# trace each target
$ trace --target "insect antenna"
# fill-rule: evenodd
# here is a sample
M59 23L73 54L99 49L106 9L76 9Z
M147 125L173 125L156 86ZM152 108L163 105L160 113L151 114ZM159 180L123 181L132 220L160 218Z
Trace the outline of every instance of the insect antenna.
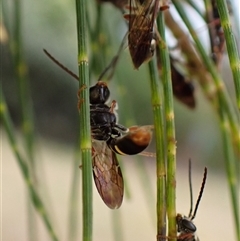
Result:
M66 67L57 60L45 49L43 49L44 53L55 63L66 72L69 74L78 81L79 81L79 77Z
M189 159L189 174L188 172L189 176L189 182L190 196L190 209L188 217L191 217L192 213L193 201L193 194L192 187L191 172L191 159Z
M104 70L100 75L98 79L98 81L101 81L104 75L111 69L111 71L108 76L107 79L108 80L110 80L111 79L113 75L117 64L119 59L125 43L126 41L127 35L128 37L128 31L124 36L120 46L117 53L113 58L110 63Z
M207 169L205 166L204 173L204 174L201 188L199 194L195 207L195 209L193 215L191 216L191 220L193 220L195 218L199 204L202 196L206 181L207 175Z

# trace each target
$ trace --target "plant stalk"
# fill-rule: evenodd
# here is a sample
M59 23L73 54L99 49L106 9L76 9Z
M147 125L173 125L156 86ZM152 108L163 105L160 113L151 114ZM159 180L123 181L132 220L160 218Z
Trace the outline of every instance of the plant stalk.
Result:
M177 234L176 225L176 148L175 127L174 116L173 95L171 75L171 71L170 62L169 52L167 46L160 49L161 73L161 78L163 83L164 101L164 106L166 122L166 134L167 166L167 203L166 208L167 206L168 226L168 234L169 238L168 239L172 241L176 240L176 232ZM165 33L164 12L160 12L158 18L158 29L161 37L164 42L166 42Z
M8 111L5 99L3 95L2 88L0 88L0 118L7 133L9 140L9 142L11 146L16 158L21 171L24 178L25 183L28 189L29 194L33 204L36 210L40 215L42 218L47 230L48 231L50 236L53 241L58 241L57 235L56 234L53 228L49 215L39 194L34 185L33 180L30 173L30 170L27 164L26 160L23 159L19 151L15 138L13 129L13 125Z
M222 28L223 28L228 54L230 65L232 72L235 85L235 89L237 101L237 105L240 112L240 59L235 37L232 28L229 15L228 12L228 7L226 1L227 0L216 0L216 2L220 18Z
M165 141L164 120L163 101L162 97L161 85L158 76L158 72L155 57L148 64L149 68L151 88L151 99L153 111L154 124L156 139L156 173L157 195L157 240L162 240L162 238L166 236L166 189L166 181L165 158Z
M90 123L90 114L89 91L89 66L88 62L87 39L87 27L86 10L87 0L76 0L77 31L78 41L78 55L79 77L79 99L80 131L80 145L82 165L82 188L83 192L82 201L82 218L83 228L82 241L92 241L92 225L93 219L92 208L92 169L91 146Z

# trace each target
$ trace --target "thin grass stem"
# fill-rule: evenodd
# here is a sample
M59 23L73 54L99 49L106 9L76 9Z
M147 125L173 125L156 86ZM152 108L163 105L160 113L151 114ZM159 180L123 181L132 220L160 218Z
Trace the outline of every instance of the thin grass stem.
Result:
M160 82L158 76L158 72L155 57L148 64L149 68L151 89L151 100L153 112L154 125L156 138L156 173L157 195L157 240L161 240L161 237L166 237L166 200L166 181L165 158L165 142L164 119L164 115L162 94L162 90Z
M167 46L160 49L161 71L161 78L163 83L164 101L164 106L166 122L166 135L167 165L167 190L166 188L167 196L167 201L166 205L167 209L168 225L168 237L176 237L177 230L176 229L176 149L175 126L174 117L173 94L171 76L171 71L169 53ZM165 33L164 12L160 12L158 18L158 29L161 37L164 42L166 42ZM173 241L177 238L168 238Z
M9 142L15 155L16 159L21 171L24 178L24 180L28 189L30 197L35 208L42 218L48 232L50 236L53 241L58 241L57 235L56 234L53 228L52 222L50 220L49 214L48 214L41 197L40 196L34 185L33 180L30 174L30 170L27 164L26 160L23 159L18 149L14 134L12 121L11 120L5 100L5 98L3 95L2 88L0 88L0 118L7 133L9 140Z
M17 81L20 99L20 108L22 112L22 128L25 139L26 148L28 156L29 162L33 167L34 163L34 128L33 113L32 100L30 94L29 81L27 71L27 66L23 56L23 52L21 32L21 2L15 0L15 6L14 10L15 10L14 16L15 18L13 35L11 39L11 43L13 47L12 50L12 54L14 59L14 63L17 76Z
M91 146L90 123L90 114L89 91L89 66L88 62L87 41L87 27L86 10L87 0L76 0L76 11L77 25L78 47L78 55L79 77L79 99L80 109L79 113L80 117L80 145L82 165L82 188L83 192L82 197L82 222L83 228L82 241L92 241L92 224L93 220L92 215L93 210L92 195L92 169Z
M229 189L232 202L233 211L233 215L235 222L237 240L240 240L240 235L239 204L239 177L239 163L237 163L236 158L234 155L233 149L230 136L231 136L231 132L228 119L226 114L222 108L219 108L219 112L221 123L220 123L222 134L223 144L224 150L223 148L225 159L224 157L225 162L226 170L228 181Z
M228 12L228 7L227 5L226 0L216 0L216 2L220 18L222 28L223 28L228 54L230 65L232 72L235 85L235 89L238 109L240 110L240 59L235 37L232 28Z
M198 55L196 50L193 46L190 39L189 34L188 35L174 18L170 11L165 11L165 23L169 29L171 29L172 32L174 36L178 40L178 46L179 48L185 56L187 60L187 66L191 66L191 68L188 68L189 74L197 79L201 86L207 98L214 104L216 93L217 91L212 79L202 62Z
M196 3L195 1L191 0L186 0L186 2L200 15L203 19L204 17L199 7Z
M239 124L238 117L232 104L231 100L227 91L224 83L221 78L212 61L207 54L201 42L197 36L187 15L182 5L176 0L172 1L178 12L181 17L186 25L190 33L196 44L196 48L204 63L208 71L211 75L213 79L214 83L216 87L218 98L216 98L217 102L217 106L219 107L219 103L218 100L221 99L221 108L224 108L228 116L229 122L230 122L232 138L236 153L239 155L240 137L238 133L239 133Z
M227 159L226 164L227 173L228 177L228 182L232 200L232 204L235 217L235 224L237 227L236 229L239 236L239 219L237 210L238 196L236 195L237 189L237 177L238 175L237 170L238 164L235 160L234 154L230 151L233 145L237 157L239 154L239 127L238 116L234 109L227 92L224 84L211 60L207 55L200 41L197 37L185 12L181 4L177 0L172 0L178 12L185 23L194 40L196 44L196 47L207 69L211 75L218 91L217 94L217 109L219 113L220 123L222 123L222 127L223 145L225 157ZM226 125L226 121L230 127L230 131L227 130ZM233 139L232 146L230 140Z
M37 184L36 179L36 173L34 153L34 145L35 141L34 134L34 128L33 109L32 100L30 94L29 80L27 70L27 65L24 58L23 54L22 33L22 5L21 1L14 0L13 25L13 31L12 35L10 39L11 50L16 76L16 82L17 80L20 107L21 115L21 123L27 159L30 169L30 174L33 179L35 188ZM29 198L26 202L27 208L28 226L28 230L29 240L38 241L38 236L36 218L36 214L34 208L31 204Z

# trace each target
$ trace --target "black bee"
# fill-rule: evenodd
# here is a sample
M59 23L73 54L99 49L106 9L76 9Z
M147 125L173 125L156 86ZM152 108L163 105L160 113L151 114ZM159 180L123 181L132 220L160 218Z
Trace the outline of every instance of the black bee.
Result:
M102 81L97 81L96 85L89 88L90 108L90 119L92 143L92 156L93 176L98 191L102 199L107 206L112 209L120 208L123 198L124 186L122 174L117 158L116 154L125 155L135 155L141 153L150 143L152 136L152 126L134 126L127 128L122 125L117 123L117 116L116 112L117 102L113 100L109 107L106 103L109 98L110 92L106 83ZM78 76L73 73L59 62L45 50L44 51L47 56L68 73L76 79L78 80ZM103 72L100 76L102 76L115 64L110 64ZM80 109L80 101L78 106Z
M140 126L142 127L135 126L127 128L117 123L117 117L115 111L116 105L116 101L112 101L111 105L109 106L105 104L109 97L110 92L105 82L98 80L97 84L90 88L90 115L92 139L93 175L97 189L102 199L109 208L114 209L120 207L123 199L124 186L122 174L117 158L116 154L127 155L134 155L143 151L150 143L152 135L151 126Z
M189 161L189 180L190 192L190 196L191 204L189 214L187 217L183 215L179 214L177 214L176 218L178 235L177 237L177 241L200 241L196 234L197 227L196 229L196 227L192 221L195 218L197 211L203 192L206 181L207 175L207 168L205 167L204 171L204 175L200 192L196 203L194 212L192 214L192 199L193 201L192 192L191 173L191 161Z

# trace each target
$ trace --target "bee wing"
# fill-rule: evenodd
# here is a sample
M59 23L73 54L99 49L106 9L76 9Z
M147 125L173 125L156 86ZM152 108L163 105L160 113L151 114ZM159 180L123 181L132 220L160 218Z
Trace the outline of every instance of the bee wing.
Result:
M151 6L153 1L156 1L154 0L148 0L142 3L140 0L130 0L130 13L128 17L129 19L129 32L131 32L131 29L134 28L138 28L142 26L148 26L150 21L151 21Z
M159 10L159 0L130 0L130 8L129 27L130 32L132 27L137 28L135 27L140 28L140 27L145 28L147 27L152 31L155 19L156 19L158 10Z
M154 29L154 25L157 15L159 8L159 0L144 0L146 1L138 0L130 0L130 13L128 17L129 22L129 26L128 41L130 54L135 68L138 69L143 62L147 61L151 58L153 54L154 48L151 44L152 44L153 39L156 39Z
M116 209L120 207L122 202L123 197L123 193L124 187L122 174L117 158L116 154L107 146L106 142L102 141L92 140L92 154L93 158L92 162L93 168L93 175L96 187L102 199L107 206L112 209Z

